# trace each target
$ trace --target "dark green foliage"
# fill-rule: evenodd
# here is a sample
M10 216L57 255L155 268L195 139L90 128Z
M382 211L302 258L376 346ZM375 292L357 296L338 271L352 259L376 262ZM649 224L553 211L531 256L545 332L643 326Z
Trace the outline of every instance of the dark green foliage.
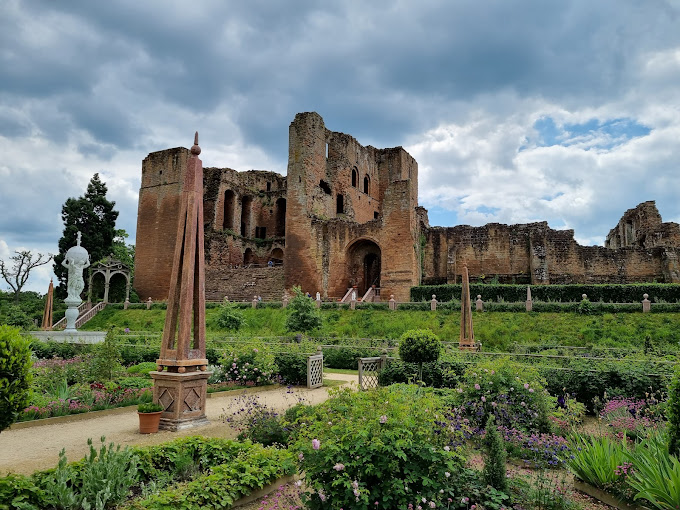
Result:
M437 361L437 362L423 364L422 382L427 386L435 388L455 388L459 384L460 378L465 371L466 365L462 363ZM407 383L415 381L418 377L419 365L410 363L404 363L400 361L391 361L386 365L388 366L379 373L379 382L381 386L386 386L397 383Z
M543 368L537 364L537 368L546 381L546 389L553 395L560 395L566 393L576 400L585 404L589 412L595 412L595 403L603 401L605 391L609 397L622 396L639 399L646 399L650 394L664 389L669 380L664 376L649 375L659 372L660 366L651 364L628 363L618 360L596 362L576 358L568 362L567 370L555 370L551 368Z
M23 329L30 329L34 324L30 317L17 305L12 304L7 306L5 313L4 323L9 326L12 326Z
M584 315L589 315L593 313L592 305L589 299L585 298L583 298L580 302L577 310L579 314Z
M295 385L306 384L307 380L307 355L291 353L277 353L274 358L274 362L278 368L278 373L285 383Z
M155 362L141 362L143 363L133 365L127 368L127 374L139 374L143 376L148 376L149 372L156 370L157 366Z
M656 302L660 301L674 303L680 300L680 285L675 284L641 283L640 284L564 285L539 285L531 286L532 297L534 301L548 302L552 301L571 302L580 302L585 293L591 302L602 301L616 303L641 303L644 293L649 294L651 302ZM475 296L480 294L485 302L497 301L514 302L525 302L527 285L489 284L475 284L470 284L470 294ZM422 301L429 301L433 293L439 301L448 301L460 299L461 293L461 285L430 285L411 287L411 300L415 302Z
M323 348L324 360L324 366L337 369L347 369L358 370L358 359L364 357L372 357L381 355L381 349L376 349L356 347L328 347Z
M154 413L158 412L163 411L163 407L157 403L149 402L147 403L142 403L138 405L138 413Z
M670 454L680 458L680 370L676 370L671 382L669 389L668 400L666 411L668 422L669 448Z
M133 509L163 509L174 508L188 510L202 510L206 508L223 509L231 508L233 502L240 497L275 480L279 477L294 473L295 465L292 454L287 451L245 443L240 454L211 469L209 474L197 476L191 482L175 485L171 488L158 492L145 499L133 502L128 508Z
M6 478L0 478L0 509L5 510L40 510L48 506L45 493L34 481L31 477L20 475L9 474Z
M121 362L122 360L121 353L114 329L110 328L103 342L94 346L93 351L94 356L92 361L93 371L100 375L101 380L110 380L114 378L116 374L122 370Z
M499 491L507 493L506 460L507 456L503 439L495 423L495 419L493 415L489 415L485 426L486 432L484 443L486 454L483 474L486 484Z
M132 450L126 447L122 451L119 444L115 449L113 443L106 445L104 436L98 453L92 444L92 440L88 439L90 454L77 465L68 465L64 449L59 454L59 464L52 474L46 478L50 481L43 487L49 500L57 509L76 510L93 508L98 510L111 507L125 500L138 477L138 461Z
M237 331L245 324L245 319L242 312L231 303L229 301L225 300L220 308L215 321L219 328L231 331Z
M4 430L17 420L20 412L28 405L31 377L30 373L31 361L31 353L28 340L22 338L18 329L4 325L0 325L0 431Z
M288 332L299 332L306 333L317 329L321 327L322 322L320 313L316 308L315 301L305 296L299 287L293 287L294 296L288 306L288 315L285 325Z
M442 348L441 343L435 334L429 330L411 330L406 332L401 336L399 346L399 354L401 359L408 363L426 363L436 361L439 357Z
M59 253L55 256L53 269L59 283L56 291L61 298L65 297L66 293L67 270L62 266L66 251L71 247L76 245L77 234L79 230L82 234L82 240L81 244L89 253L92 263L99 261L108 255L113 251L114 239L116 235L115 223L119 213L114 210L115 203L106 199L107 187L99 178L99 174L95 173L88 185L84 196L77 198L68 198L62 209L62 219L64 223L64 229L63 234L59 241Z

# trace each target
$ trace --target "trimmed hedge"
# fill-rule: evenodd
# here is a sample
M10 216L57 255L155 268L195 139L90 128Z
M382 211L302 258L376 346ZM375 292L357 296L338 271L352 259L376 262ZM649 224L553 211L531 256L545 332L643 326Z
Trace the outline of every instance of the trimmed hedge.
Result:
M645 293L649 294L650 301L659 302L676 303L680 301L680 284L638 283L634 284L590 284L554 285L531 285L532 300L547 302L580 302L582 294L586 294L591 302L601 301L615 303L640 303ZM481 295L484 301L526 302L527 285L495 284L470 284L470 290L471 300L475 300L477 295ZM417 286L411 288L411 300L415 302L430 301L433 294L437 296L438 301L460 300L462 285L454 285L437 285Z

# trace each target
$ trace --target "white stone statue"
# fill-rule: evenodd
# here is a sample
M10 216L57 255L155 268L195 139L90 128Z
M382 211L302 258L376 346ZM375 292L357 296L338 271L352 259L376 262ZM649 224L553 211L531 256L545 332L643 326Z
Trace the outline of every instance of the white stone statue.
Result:
M84 288L83 270L90 266L90 262L89 255L86 249L80 246L81 238L80 230L77 235L77 245L69 249L66 254L62 266L68 269L68 278L67 285L68 297L64 300L68 307L65 314L67 319L66 331L75 331L75 322L78 317L78 312L77 308L82 301L80 296Z

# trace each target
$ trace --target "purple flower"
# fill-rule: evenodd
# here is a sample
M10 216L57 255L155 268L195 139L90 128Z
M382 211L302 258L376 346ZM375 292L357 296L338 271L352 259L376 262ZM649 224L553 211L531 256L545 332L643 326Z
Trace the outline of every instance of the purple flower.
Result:
M316 438L312 440L312 446L314 450L319 450L321 442Z
M380 423L382 424L386 423L388 418L387 417L386 415L382 415L380 418Z
M345 468L344 464L340 463L338 463L332 468L339 472L340 471L344 470Z
M479 384L475 384L474 386L476 390L479 390L481 388Z

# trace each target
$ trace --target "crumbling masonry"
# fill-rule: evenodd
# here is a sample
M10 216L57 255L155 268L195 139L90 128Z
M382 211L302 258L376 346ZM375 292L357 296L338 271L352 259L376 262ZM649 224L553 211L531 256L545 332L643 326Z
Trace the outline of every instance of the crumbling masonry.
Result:
M290 126L287 176L265 171L237 172L231 169L204 168L204 203L206 299L251 300L256 294L266 300L280 300L285 290L299 284L306 293L340 300L354 287L359 298L408 300L411 285L460 282L463 265L467 264L471 281L492 278L508 283L577 283L680 282L678 255L680 228L677 223L663 223L654 202L646 202L626 212L617 226L608 235L605 247L578 245L571 230L553 230L544 222L516 225L490 224L483 226L429 227L426 209L418 206L418 164L402 147L383 149L360 145L352 136L328 130L317 113L298 113ZM143 162L137 226L135 289L142 298L167 299L177 226L182 183L189 153L184 147L150 153Z

